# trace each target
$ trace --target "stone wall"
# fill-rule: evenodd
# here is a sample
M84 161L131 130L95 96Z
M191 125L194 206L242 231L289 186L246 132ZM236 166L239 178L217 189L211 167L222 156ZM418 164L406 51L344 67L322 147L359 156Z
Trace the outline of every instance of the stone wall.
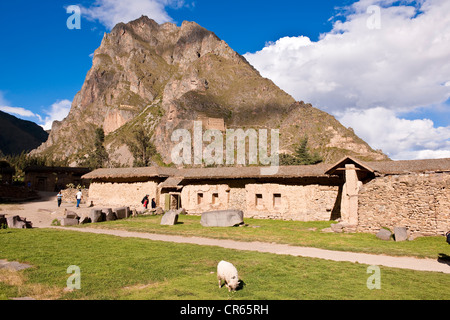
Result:
M147 194L149 195L149 199L157 198L157 182L151 181L146 182L142 182L128 183L124 182L120 183L106 182L92 182L89 189L89 201L93 201L95 206L103 205L112 206L119 206L140 207L142 206L141 201L143 197Z
M358 231L376 233L381 227L386 227L392 230L397 226L406 226L412 235L441 235L450 230L450 173L431 173L427 174L390 175L376 178L364 185L360 191L358 199Z
M245 217L251 217L267 219L277 219L307 221L311 221L330 220L338 197L338 186L303 185L305 186L292 185L287 185L271 183L247 183L241 186L222 183L217 185L213 184L185 185L181 193L182 199L182 205L188 214L200 214L206 211L233 209L243 210Z
M207 211L223 210L228 209L230 189L227 184L202 184L200 185L187 185L183 187L181 194L181 202L184 209L190 214L200 214Z
M68 188L63 190L62 191L62 202L65 203L76 203L76 194L78 193L79 189L73 188ZM82 194L82 198L81 203L83 204L87 203L87 201L89 197L89 189L85 188L81 189ZM55 199L57 194L55 191Z
M245 215L248 217L303 221L317 221L330 220L338 197L338 186L308 185L291 185L275 184L250 184L246 185L246 203L247 203Z

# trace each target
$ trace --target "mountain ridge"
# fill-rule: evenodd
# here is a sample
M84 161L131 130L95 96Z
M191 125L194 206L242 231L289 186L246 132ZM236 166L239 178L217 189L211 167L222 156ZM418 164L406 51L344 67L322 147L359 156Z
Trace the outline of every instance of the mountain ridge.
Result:
M40 126L31 121L20 119L10 114L0 111L0 151L5 155L18 155L24 152L28 152L39 146L47 140L49 134Z
M93 143L93 133L97 127L102 127L106 135L107 151L116 164L131 165L133 159L124 141L134 126L141 125L146 128L163 162L167 164L171 162L170 151L174 145L170 134L177 129L193 130L193 122L200 119L221 119L225 127L244 128L254 127L280 130L280 152L292 153L295 144L304 136L308 136L310 149L320 153L325 162L332 162L345 155L351 155L366 160L387 160L387 155L372 149L351 130L343 126L332 116L304 102L299 102L275 85L270 79L264 78L245 58L234 51L222 40L213 33L194 22L183 22L180 27L170 23L159 24L145 16L128 23L118 23L109 34L104 35L100 47L95 51L92 66L81 89L74 98L69 115L63 121L54 122L48 140L31 153L52 155L76 164L76 160L85 157Z

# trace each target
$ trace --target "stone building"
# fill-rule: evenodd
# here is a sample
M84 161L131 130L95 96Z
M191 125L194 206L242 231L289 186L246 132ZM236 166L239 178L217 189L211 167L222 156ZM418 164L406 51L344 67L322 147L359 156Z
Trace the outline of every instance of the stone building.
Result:
M57 192L60 190L65 189L68 184L73 184L74 186L81 185L88 187L89 181L82 178L82 176L88 173L91 170L87 168L63 167L30 166L24 169L25 175L25 186L29 186L31 189L39 191Z
M91 180L89 191L90 200L96 205L125 205L138 207L143 196L147 194L156 199L157 205L167 210L183 207L188 214L200 214L206 211L230 209L238 209L243 211L245 217L308 221L333 220L338 218L362 232L376 232L383 227L405 226L413 233L425 235L443 234L450 229L450 159L370 162L364 162L350 157L346 157L334 165L321 164L308 166L289 166L279 167L277 173L272 175L261 175L261 167L234 167L182 169L157 167L137 168L98 169L82 177Z

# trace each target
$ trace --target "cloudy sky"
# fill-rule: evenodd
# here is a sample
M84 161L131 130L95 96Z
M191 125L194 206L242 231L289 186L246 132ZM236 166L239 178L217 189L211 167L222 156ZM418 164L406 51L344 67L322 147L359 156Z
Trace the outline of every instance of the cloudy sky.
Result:
M160 23L169 21L180 25L183 20L194 21L214 32L258 69L263 76L269 78L299 101L304 101L332 114L346 126L351 128L375 149L381 149L393 159L416 159L450 157L450 14L450 1L446 0L368 0L264 1L248 0L244 1L178 0L118 0L68 1L54 0L42 2L19 1L0 3L0 36L2 40L0 88L0 110L37 123L49 130L53 120L61 120L67 115L73 97L81 87L92 62L90 56L99 45L104 32L109 32L116 23L130 21L144 14ZM81 11L80 28L71 29L67 26L74 23L72 11L66 9L75 4Z

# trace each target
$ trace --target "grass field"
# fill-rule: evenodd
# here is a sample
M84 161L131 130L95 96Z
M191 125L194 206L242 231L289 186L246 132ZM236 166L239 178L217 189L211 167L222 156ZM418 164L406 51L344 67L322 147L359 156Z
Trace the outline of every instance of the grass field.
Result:
M370 274L365 265L316 259L232 250L215 247L159 242L133 238L120 238L112 236L47 229L20 230L6 229L0 231L0 259L30 263L33 267L19 272L0 270L0 299L29 296L39 299L104 299L125 300L129 299L176 300L297 300L301 299L316 300L345 300L349 299L364 300L420 299L424 300L449 299L450 278L448 274L415 271L381 267L380 278L381 289L368 290L367 284ZM216 265L222 259L232 262L238 268L240 278L244 284L241 290L229 293L225 287L219 289L216 277ZM81 289L70 292L66 291L67 268L73 264L81 269ZM153 219L135 219L142 223ZM251 229L235 228L230 231Z
M396 242L379 240L375 235L364 233L341 233L343 234L321 232L321 230L330 226L331 221L306 222L256 219L245 218L246 227L222 228L205 228L201 226L199 216L180 215L177 225L171 226L164 226L160 225L161 216L141 216L134 218L113 221L105 223L87 224L79 227L118 229L133 231L177 235L206 237L220 239L230 239L242 241L252 241L271 242L301 246L308 246L326 249L334 250L382 254L397 256L410 256L436 259L441 256L450 256L450 247L443 236L418 238L413 241Z

